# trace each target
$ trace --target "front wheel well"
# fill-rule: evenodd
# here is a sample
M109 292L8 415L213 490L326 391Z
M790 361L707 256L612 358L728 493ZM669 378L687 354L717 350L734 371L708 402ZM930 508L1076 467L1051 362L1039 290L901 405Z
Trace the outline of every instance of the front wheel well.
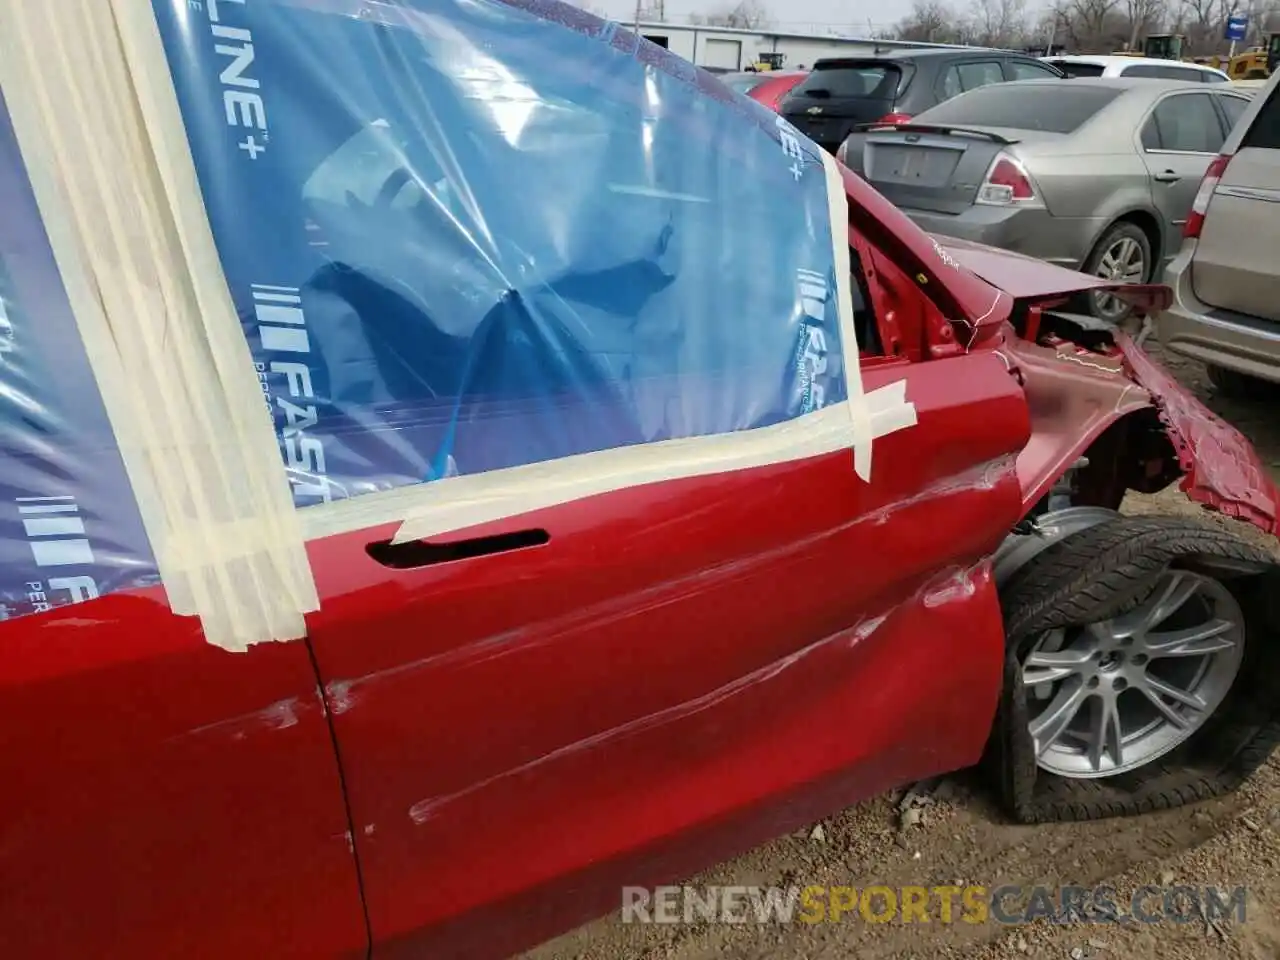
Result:
M1113 422L1084 449L1072 466L1059 477L1028 516L1053 508L1055 495L1074 506L1087 506L1118 510L1127 492L1154 493L1166 488L1183 475L1177 454L1155 409L1145 408L1130 412Z
M1152 214L1144 210L1132 210L1118 217L1099 234L1099 238L1105 235L1108 230L1120 223L1130 223L1138 227L1145 235L1150 246L1152 259L1150 280L1154 280L1163 257L1163 246L1161 229L1159 220Z

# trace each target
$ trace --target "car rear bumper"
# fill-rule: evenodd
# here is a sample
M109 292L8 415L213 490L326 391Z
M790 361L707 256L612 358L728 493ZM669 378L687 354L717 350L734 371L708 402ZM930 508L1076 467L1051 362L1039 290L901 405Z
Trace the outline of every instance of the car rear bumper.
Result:
M1156 318L1155 326L1162 345L1174 352L1210 364L1259 378L1280 383L1280 325L1267 320L1207 305L1196 298L1191 283L1191 264L1196 242L1188 241L1166 271L1164 281L1174 292L1173 305Z
M1021 253L1077 270L1087 257L1094 239L1105 224L1095 218L1057 218L1044 208L1011 208L995 206L975 205L961 214L953 215L903 208L903 212L927 232L969 240Z

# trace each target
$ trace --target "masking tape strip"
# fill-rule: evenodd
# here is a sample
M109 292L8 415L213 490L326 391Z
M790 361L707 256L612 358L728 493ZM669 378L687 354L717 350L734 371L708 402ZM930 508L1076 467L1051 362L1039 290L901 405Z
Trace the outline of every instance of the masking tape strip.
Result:
M592 496L646 484L783 463L848 449L850 413L847 402L840 402L804 417L763 428L713 436L676 439L597 452L475 475L464 475L300 510L307 539L330 536L400 521L393 541L398 543L427 538ZM916 407L905 399L906 380L898 380L865 395L869 437L878 438L916 424Z
M848 202L841 173L835 159L825 149L819 149L826 181L831 235L836 277L837 311L844 358L845 379L851 418L851 436L855 472L865 482L871 482L872 439L861 379L861 372L852 301L851 262L848 233L849 227Z
M304 613L319 608L302 534L271 423L214 245L162 43L150 4L124 0L60 0L56 3L0 0L0 81L42 216L174 613L199 616L208 642L231 651L259 642L304 636Z

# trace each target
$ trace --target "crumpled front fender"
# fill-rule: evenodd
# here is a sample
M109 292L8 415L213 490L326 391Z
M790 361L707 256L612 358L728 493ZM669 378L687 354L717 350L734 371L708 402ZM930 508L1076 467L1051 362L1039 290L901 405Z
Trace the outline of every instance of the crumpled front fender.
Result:
M1215 414L1153 360L1124 333L1116 333L1115 340L1129 375L1146 390L1178 458L1183 475L1180 487L1191 499L1224 514L1247 521L1272 534L1277 534L1278 504L1277 489L1249 440L1238 430Z
M1166 468L1151 488L1150 464L1122 438L1118 443L1098 443L1105 434L1114 439L1114 426L1131 418L1157 418L1182 473L1181 488L1190 498L1208 508L1252 523L1268 533L1277 534L1280 498L1270 476L1247 438L1211 411L1122 332L1112 334L1115 349L1100 353L1063 340L1052 346L1031 343L1018 337L1007 337L997 351L1024 387L1031 415L1032 435L1016 461L1025 510L1029 512L1050 490L1059 478L1088 453L1090 460L1114 460L1118 463L1090 462L1092 473L1127 478L1128 486L1155 490L1174 474L1165 451Z

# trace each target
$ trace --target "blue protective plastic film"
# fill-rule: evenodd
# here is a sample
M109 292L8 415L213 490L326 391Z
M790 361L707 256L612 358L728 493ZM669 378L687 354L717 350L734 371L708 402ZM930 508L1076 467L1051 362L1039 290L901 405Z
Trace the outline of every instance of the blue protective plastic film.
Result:
M4 101L0 96L0 526L0 620L37 612L125 588L157 583L156 566L108 419L33 195Z
M299 507L460 473L471 474L638 443L732 432L778 423L845 399L828 200L818 148L795 136L780 118L635 35L565 4L492 0L204 0L153 0L220 256L276 425Z

